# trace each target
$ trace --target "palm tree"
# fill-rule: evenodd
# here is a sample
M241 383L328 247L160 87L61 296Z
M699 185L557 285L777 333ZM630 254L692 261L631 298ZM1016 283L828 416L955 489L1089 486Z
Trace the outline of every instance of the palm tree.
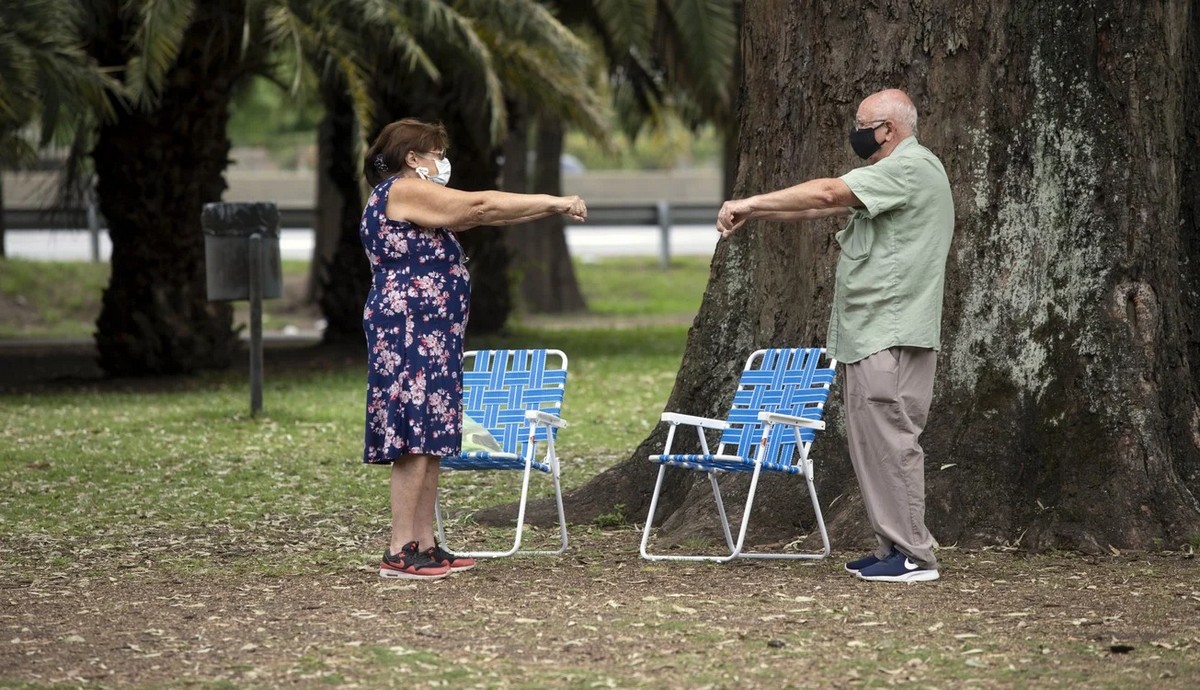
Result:
M564 22L594 36L607 58L614 105L623 129L633 138L646 125L657 125L666 110L674 111L692 128L705 122L730 123L731 72L737 37L736 0L633 0L626 2L547 0ZM532 312L561 312L583 310L585 305L566 246L562 218L546 218L511 234L514 250L527 260L523 263L521 293ZM562 183L559 162L563 149L564 124L555 114L538 109L535 144L537 165L532 191L560 194ZM523 157L508 157L517 165L523 165Z
M412 51L381 23L355 33L355 40L370 52L358 56L359 63L375 66L367 79L373 105L363 129L370 139L385 124L404 115L445 122L454 148L455 173L451 184L462 189L495 188L498 174L497 155L505 134L506 100L538 93L548 110L599 137L606 137L606 114L588 79L592 72L592 51L534 0L449 0L443 4L413 0L396 4L400 14L423 13L439 38ZM336 247L326 269L320 304L327 323L326 340L362 339L361 310L370 279L358 236L359 200L344 196L343 212L330 214L341 219ZM511 310L507 252L499 232L480 228L463 236L473 278L471 330L474 334L495 331L504 325ZM353 142L344 140L339 144L321 144L320 151L354 153ZM342 121L349 102L342 100ZM348 133L330 125L329 132Z
M0 169L20 168L36 162L39 149L57 141L61 143L84 122L111 115L105 93L116 85L102 73L78 45L78 30L81 17L78 6L67 0L11 0L0 5ZM4 256L3 189L0 181L0 256Z
M116 71L130 102L113 102L117 117L99 128L90 154L99 179L97 190L113 244L112 277L104 296L96 336L102 367L113 375L183 372L228 365L237 344L229 304L208 302L205 294L200 216L203 203L220 200L230 145L226 132L230 99L238 85L253 75L275 72L283 46L290 46L304 58L336 69L360 122L374 122L372 108L397 101L368 95L368 75L388 88L445 89L444 74L469 73L484 79L456 81L457 96L442 103L441 113L463 111L460 146L479 134L487 142L503 129L502 96L487 41L475 26L514 28L522 19L499 17L490 2L402 0L84 0L82 34L89 56ZM513 1L505 5L523 11L535 5L529 0ZM499 29L493 38L498 44L507 38Z
M117 118L99 127L90 155L97 175L97 197L112 240L112 270L97 323L96 340L102 368L114 375L174 373L229 365L237 342L230 305L206 300L200 211L204 203L219 200L225 187L223 175L230 147L226 132L231 94L241 80L268 67L266 47L259 41L246 41L246 32L263 32L264 20L260 8L247 0L173 1L128 0L108 2L95 0L83 4L89 20L84 35L89 54L103 65L115 68L132 101L117 105Z

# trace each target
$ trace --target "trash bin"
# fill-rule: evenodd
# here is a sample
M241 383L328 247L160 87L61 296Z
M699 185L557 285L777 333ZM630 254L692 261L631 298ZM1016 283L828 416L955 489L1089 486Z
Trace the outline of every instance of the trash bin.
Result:
M282 272L279 240L280 236L280 223L278 209L274 203L266 202L248 203L208 203L203 206L202 221L205 243L207 294L210 301L226 301L250 299L250 264L252 235L260 235L260 275L263 298L278 298L282 296Z

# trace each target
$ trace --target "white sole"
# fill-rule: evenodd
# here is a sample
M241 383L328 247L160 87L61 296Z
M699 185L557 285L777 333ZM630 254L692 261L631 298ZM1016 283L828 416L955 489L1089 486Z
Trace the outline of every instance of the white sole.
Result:
M448 576L450 572L443 573L436 575L420 575L407 573L388 569L380 568L379 573L380 577L386 579L403 579L426 580L435 580L444 578Z
M894 576L865 576L859 571L858 577L866 581L892 582L899 583L921 582L934 581L939 579L941 574L936 570L916 570L902 575Z

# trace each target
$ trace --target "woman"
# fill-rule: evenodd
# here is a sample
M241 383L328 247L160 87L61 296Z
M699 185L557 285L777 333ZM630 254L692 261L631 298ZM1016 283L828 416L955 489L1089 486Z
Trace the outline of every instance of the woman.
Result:
M453 233L479 226L509 225L559 214L581 221L586 218L586 206L580 198L495 191L467 192L446 188L451 172L445 127L411 118L388 124L365 154L364 175L373 188L363 214L360 235L375 277L364 310L364 326L369 352L364 463L390 465L391 539L380 566L380 576L391 578L434 579L475 566L473 560L450 554L434 539L434 509L441 457L458 453L461 445L461 419L463 338L468 316L470 285L462 248Z

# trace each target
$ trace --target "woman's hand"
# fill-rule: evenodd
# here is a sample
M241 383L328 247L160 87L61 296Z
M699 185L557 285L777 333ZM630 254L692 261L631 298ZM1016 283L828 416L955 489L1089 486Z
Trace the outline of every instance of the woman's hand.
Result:
M587 214L586 203L577 195L562 198L566 201L567 207L562 213L572 219L581 222L586 220Z

